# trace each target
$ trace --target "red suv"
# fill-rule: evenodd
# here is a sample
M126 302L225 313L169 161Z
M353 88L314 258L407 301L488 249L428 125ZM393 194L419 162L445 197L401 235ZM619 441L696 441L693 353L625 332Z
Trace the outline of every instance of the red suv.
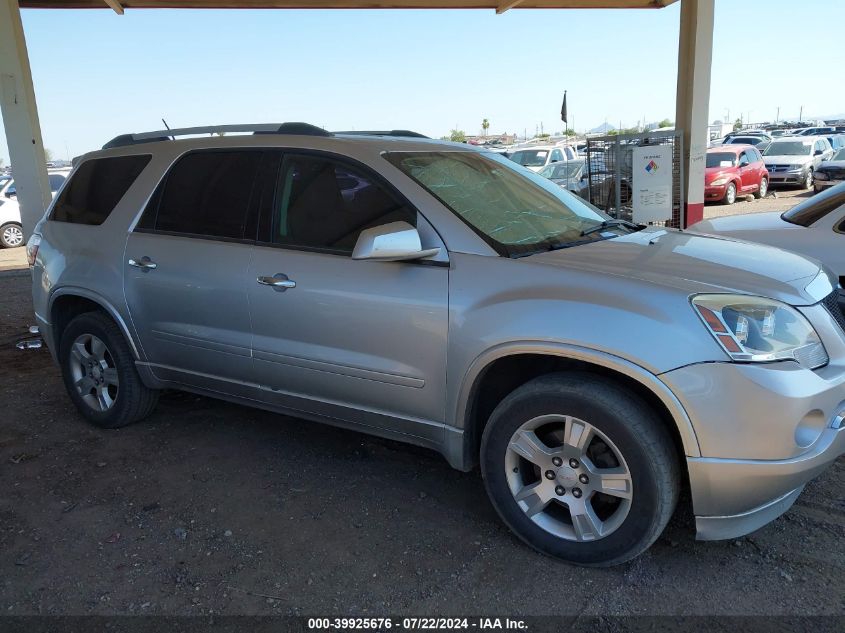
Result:
M705 177L705 201L720 201L725 204L733 204L738 194L754 193L755 198L761 198L766 195L769 179L769 175L760 152L752 145L722 145L707 149Z

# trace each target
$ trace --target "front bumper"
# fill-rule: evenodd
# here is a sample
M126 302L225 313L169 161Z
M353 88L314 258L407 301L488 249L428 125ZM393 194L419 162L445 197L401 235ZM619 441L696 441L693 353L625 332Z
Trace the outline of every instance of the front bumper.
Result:
M709 185L709 184L705 186L705 200L720 200L725 197L726 189L726 185Z
M845 181L845 180L841 179L826 179L824 180L816 178L814 181L815 189L822 189L838 185Z
M786 171L773 171L769 169L769 185L782 184L804 184L808 169L802 169Z
M811 372L792 361L765 364L701 363L668 372L659 376L679 399L689 416L699 444L700 456L686 458L699 538L707 540L738 537L761 527L787 510L798 496L804 485L823 471L845 452L845 335L823 306L800 308L816 327L831 359L827 366Z

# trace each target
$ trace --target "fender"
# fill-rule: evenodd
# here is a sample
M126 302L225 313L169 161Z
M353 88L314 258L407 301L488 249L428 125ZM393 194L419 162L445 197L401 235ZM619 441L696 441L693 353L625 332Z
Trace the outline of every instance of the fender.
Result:
M58 297L68 295L78 296L92 301L97 304L110 315L120 328L131 349L136 361L144 360L141 354L134 338L131 336L130 331L125 321L119 312L109 301L99 294L88 289L74 286L63 286L56 289L51 293L48 305L48 314L52 315L53 306L54 302Z
M700 457L699 443L690 419L682 405L674 394L658 376L641 367L622 358L590 348L545 341L532 341L528 340L504 343L486 350L473 361L465 374L459 390L456 407L454 411L454 426L464 431L470 399L478 382L484 371L495 360L508 356L519 354L538 354L565 358L582 361L603 367L620 373L638 382L655 394L667 408L675 423L682 441L685 455L689 457Z

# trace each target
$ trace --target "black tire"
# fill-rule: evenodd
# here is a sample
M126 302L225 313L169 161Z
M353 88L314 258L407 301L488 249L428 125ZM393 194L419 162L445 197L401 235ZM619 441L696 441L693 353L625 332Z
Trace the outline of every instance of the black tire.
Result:
M736 199L737 191L735 183L731 182L726 188L726 192L721 202L726 205L730 205L734 203Z
M122 427L144 418L154 410L158 400L159 392L144 385L136 369L134 356L119 327L109 316L102 312L88 312L75 317L60 334L59 359L64 383L70 397L83 417L98 427L112 429ZM119 384L112 406L104 411L96 410L84 400L76 387L72 371L72 347L77 338L84 335L92 335L104 342L117 373Z
M759 199L763 198L768 190L768 181L765 177L761 179L760 184L757 191L754 192L754 198Z
M801 188L808 190L813 189L814 185L814 176L813 171L814 170L810 169L805 176L802 186L801 184Z
M659 536L672 516L678 500L681 476L678 457L671 438L654 411L635 394L603 378L588 373L553 373L537 378L516 389L496 407L483 433L480 460L482 473L491 502L503 520L518 537L538 551L570 563L587 566L610 566L628 561L646 550ZM533 522L518 505L508 485L505 463L508 445L516 430L528 421L546 414L563 414L584 420L606 435L622 453L630 471L633 490L630 509L619 527L606 536L593 541L572 541L552 534Z
M24 246L23 235L21 225L15 222L9 222L0 226L0 245L4 248L14 248Z

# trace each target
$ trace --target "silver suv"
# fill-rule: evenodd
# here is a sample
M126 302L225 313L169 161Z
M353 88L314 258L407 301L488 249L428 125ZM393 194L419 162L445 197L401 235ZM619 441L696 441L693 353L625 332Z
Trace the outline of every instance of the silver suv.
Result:
M80 160L28 243L36 317L72 399L84 418L103 428L121 427L152 413L161 388L181 389L429 447L463 471L479 465L493 506L518 537L542 552L582 565L610 565L631 559L650 546L668 523L683 489L689 489L699 539L731 539L763 526L789 508L806 483L841 455L845 446L845 330L836 303L838 281L815 261L770 247L611 220L590 204L511 161L465 145L433 141L405 132L331 133L303 124L179 130L122 136ZM222 131L255 133L171 140L170 136Z

